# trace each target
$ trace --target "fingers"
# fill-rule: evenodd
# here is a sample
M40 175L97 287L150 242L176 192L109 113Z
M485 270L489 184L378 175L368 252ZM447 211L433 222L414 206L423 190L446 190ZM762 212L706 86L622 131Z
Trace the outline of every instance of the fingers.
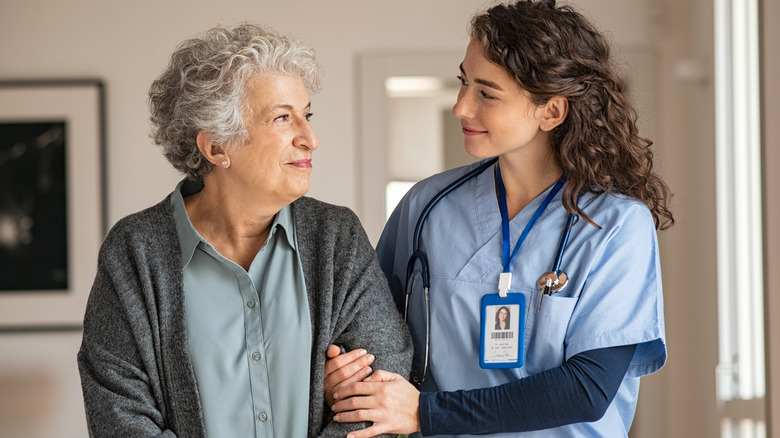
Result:
M332 409L335 414L334 420L340 422L348 422L371 421L375 419L371 416L376 412L375 410L382 401L379 397L372 395L370 396L359 396L346 398L338 401L333 405Z
M358 380L356 379L344 382L334 389L332 394L334 401L345 399L355 396L364 396L373 395L386 390L387 386L380 384L399 380L406 382L404 378L398 374L382 370L377 370L372 376ZM338 402L331 408L336 412L343 410L355 409L357 407L346 408L344 403L339 404Z
M374 360L374 356L367 354L366 350L362 349L356 349L346 353L333 356L329 355L335 350L340 351L338 347L333 345L328 348L326 354L331 358L326 361L324 372L326 377L336 371L341 377L341 381L351 376L364 367L370 365Z
M326 354L327 358L334 358L340 354L341 350L338 346L334 345L331 344L326 351Z
M377 372L379 378L391 380L367 382L359 382L347 385L340 391L339 398L331 408L335 413L334 420L343 423L369 421L373 423L371 427L349 434L355 438L365 438L384 433L403 434L413 433L420 430L419 417L419 391L403 378L395 379L396 374L387 372L383 373Z
M376 396L386 391L387 386L380 382L354 382L344 384L333 394L335 401L331 408L335 412L351 411L358 409L363 409L372 407Z
M336 414L333 420L343 423L366 422L374 423L367 428L349 432L346 438L368 438L375 437L382 434L394 432L388 427L388 424L380 421L374 421L379 419L376 411L360 410L362 411L354 411Z
M334 373L324 379L325 402L329 405L333 405L336 399L335 397L344 385L346 385L361 381L371 374L372 370L370 367L365 367L351 376L344 380L339 380L338 373Z
M346 353L340 354L341 349L338 346L332 345L327 348L326 355L331 358L326 361L324 372L325 376L323 382L325 402L330 406L335 402L334 393L338 391L343 385L360 381L367 377L371 374L372 370L369 365L373 363L375 356L369 354L363 349L356 349Z
M402 376L396 373L390 372L383 370L377 370L374 374L362 380L366 382L388 382L396 380L405 380Z
M357 430L359 431L350 432L347 436L347 438L369 438L377 436L387 432L386 428L381 427L375 424L365 429Z
M335 372L325 378L324 381L325 386L333 388L333 392L337 391L343 385L362 381L370 376L373 371L371 367L367 366L358 370L348 377L344 378L342 377L352 371L344 370L344 374L339 372Z

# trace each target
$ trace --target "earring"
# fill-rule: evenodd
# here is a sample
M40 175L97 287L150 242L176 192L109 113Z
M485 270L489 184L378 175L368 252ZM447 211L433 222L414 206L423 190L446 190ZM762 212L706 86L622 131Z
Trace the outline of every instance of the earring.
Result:
M223 160L221 163L221 164L223 167L227 167L229 163L228 162L227 160Z

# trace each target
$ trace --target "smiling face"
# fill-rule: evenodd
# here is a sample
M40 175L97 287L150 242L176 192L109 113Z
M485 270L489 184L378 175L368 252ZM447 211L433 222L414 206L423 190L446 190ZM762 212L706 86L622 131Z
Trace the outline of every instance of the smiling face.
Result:
M312 167L312 152L318 148L318 141L309 120L312 115L308 92L301 78L292 76L267 76L250 81L248 97L250 110L244 114L249 139L248 143L237 145L229 151L231 171L238 180L239 186L255 192L266 202L283 205L287 205L303 195L309 190Z
M498 314L499 321L505 321L507 317L507 309L503 308L502 307L499 311L499 316Z
M472 40L468 46L460 70L461 86L456 103L453 108L454 115L460 119L464 136L464 145L468 154L480 159L500 155L532 152L549 151L548 133L539 128L544 107L533 105L528 94L503 67L487 59L480 43Z

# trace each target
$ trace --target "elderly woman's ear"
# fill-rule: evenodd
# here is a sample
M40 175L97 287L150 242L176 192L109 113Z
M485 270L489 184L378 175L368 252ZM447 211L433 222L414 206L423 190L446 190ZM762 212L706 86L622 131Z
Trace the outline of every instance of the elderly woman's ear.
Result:
M197 135L196 140L197 146L201 153L208 161L217 166L228 167L230 163L227 155L223 149L219 146L212 144L209 135L204 131L200 131Z

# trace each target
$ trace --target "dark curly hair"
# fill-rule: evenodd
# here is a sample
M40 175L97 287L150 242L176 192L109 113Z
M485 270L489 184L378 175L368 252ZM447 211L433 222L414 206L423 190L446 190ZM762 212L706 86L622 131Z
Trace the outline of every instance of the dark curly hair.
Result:
M669 206L672 191L653 169L652 141L640 136L636 124L637 115L628 99L626 83L615 70L610 57L610 47L605 37L582 15L569 6L556 7L555 0L522 0L515 3L495 6L473 18L470 27L470 38L481 43L488 59L505 68L530 95L534 104L541 105L556 95L568 99L569 111L564 122L551 132L551 144L556 162L568 180L563 193L563 204L568 211L594 225L598 226L577 204L577 196L582 192L621 194L641 200L651 211L657 229L667 229L675 222Z

